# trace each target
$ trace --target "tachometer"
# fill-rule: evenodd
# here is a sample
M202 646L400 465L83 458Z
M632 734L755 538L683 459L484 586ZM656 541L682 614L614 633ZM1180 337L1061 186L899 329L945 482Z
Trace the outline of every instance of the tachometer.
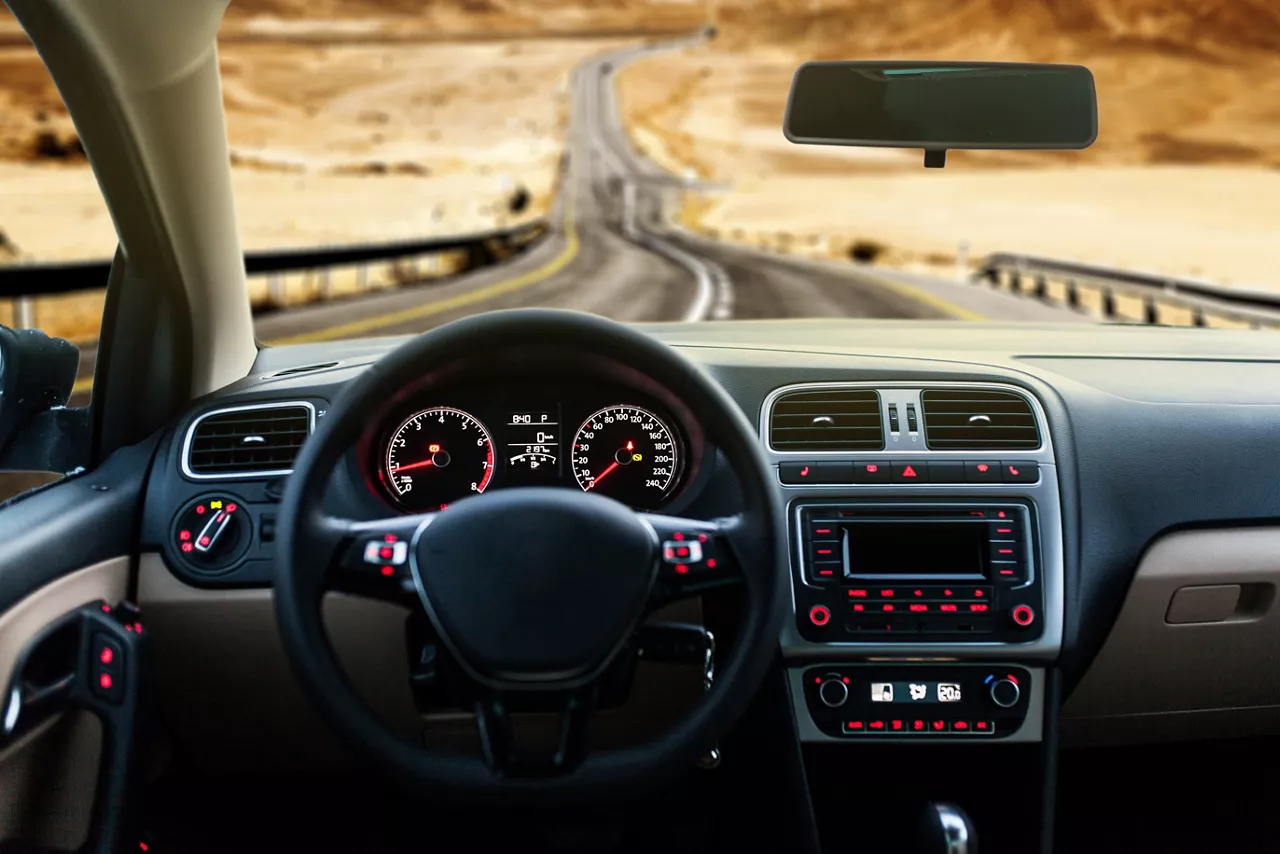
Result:
M599 492L636 508L655 509L677 485L681 462L675 436L667 425L655 414L638 406L614 405L600 410L588 418L577 431L572 445L572 470L578 485L585 491Z
M417 412L404 421L393 433L386 448L382 477L393 498L408 509L422 511L443 509L444 505L473 493L483 493L493 475L494 453L490 433L480 421L468 413L452 407L436 407Z

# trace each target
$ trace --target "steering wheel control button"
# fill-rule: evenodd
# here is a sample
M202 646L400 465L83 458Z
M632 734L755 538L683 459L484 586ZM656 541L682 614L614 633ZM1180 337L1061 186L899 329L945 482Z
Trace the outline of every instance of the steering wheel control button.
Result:
M1001 708L1011 708L1017 704L1021 695L1021 690L1017 681L1009 678L988 677L990 699L995 705Z
M695 538L687 538L683 540L670 540L663 543L663 560L669 564L699 564L704 560L702 544Z
M1033 461L1002 461L1000 465L1001 471L1001 478L1004 483L1034 483L1039 481L1038 463Z
M891 480L896 483L907 483L911 484L928 483L929 479L928 463L919 461L895 461L891 464Z
M365 542L363 554L365 562L370 564L400 566L407 562L408 544L402 541L387 542L385 538L369 539Z
M849 462L784 462L779 465L780 481L787 485L799 485L811 483L822 484L848 484L853 482L854 478L853 464Z
M809 619L814 625L820 627L825 626L830 622L831 614L827 607L818 604L809 610Z
M842 706L848 700L849 694L848 686L842 677L833 676L824 680L819 687L819 698L822 703L829 708L836 708Z
M886 462L877 462L862 461L854 463L854 475L853 482L858 483L879 483L890 482L890 465Z
M998 461L966 461L964 464L966 481L970 483L998 483L1002 482L1001 465Z
M1030 627L1035 621L1035 612L1029 605L1018 605L1013 608L1011 612L1012 621L1018 626L1022 628Z

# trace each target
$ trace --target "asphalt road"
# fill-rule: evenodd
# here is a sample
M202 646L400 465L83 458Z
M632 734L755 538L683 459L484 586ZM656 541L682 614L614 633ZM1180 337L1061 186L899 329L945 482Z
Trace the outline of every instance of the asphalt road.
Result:
M851 265L814 263L693 237L669 225L663 203L669 189L685 183L633 150L619 114L613 76L626 62L693 43L692 38L624 49L583 61L572 73L566 164L550 219L551 233L533 249L507 262L440 283L409 286L342 300L293 308L257 317L258 339L271 345L420 332L468 314L502 308L540 306L578 309L629 322L833 316L873 318L982 318L918 288ZM82 355L80 391L88 388L96 355L90 347Z

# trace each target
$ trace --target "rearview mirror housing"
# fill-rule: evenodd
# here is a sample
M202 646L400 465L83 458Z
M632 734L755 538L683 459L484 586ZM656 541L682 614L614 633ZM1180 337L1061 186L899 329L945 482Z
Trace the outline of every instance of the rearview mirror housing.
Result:
M925 166L942 166L947 149L1074 150L1086 148L1096 140L1098 129L1096 89L1092 73L1085 66L1024 63L838 61L805 63L794 74L785 113L784 134L794 144L919 148L926 150Z
M79 349L64 339L50 337L38 329L13 330L0 325L0 459L16 435L39 414L67 403L73 389L79 366Z

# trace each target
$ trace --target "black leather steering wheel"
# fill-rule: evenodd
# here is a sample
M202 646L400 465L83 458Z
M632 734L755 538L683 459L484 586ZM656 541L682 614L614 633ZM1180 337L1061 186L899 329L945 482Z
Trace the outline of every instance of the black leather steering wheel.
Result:
M314 705L355 748L414 786L458 794L547 801L613 798L650 789L684 771L728 729L755 695L774 656L784 610L785 523L772 472L750 422L722 388L670 347L633 329L596 316L553 310L516 310L473 316L432 330L402 345L351 381L306 442L288 480L279 517L275 605L280 632L292 666ZM685 404L738 477L743 510L731 519L708 521L639 513L603 496L562 488L511 488L463 499L443 512L356 522L325 514L321 502L331 473L364 432L369 414L428 372L487 352L536 353L551 347L635 366ZM322 624L320 601L327 590L377 597L424 609L445 648L455 658L473 699L483 757L440 753L404 739L379 720L343 674ZM662 737L647 744L605 752L589 751L587 733L597 679L622 652L644 618L658 606L725 582L745 585L745 611L733 649L717 666L715 681L697 706ZM561 722L559 745L547 760L531 764L513 755L509 711L514 700L532 693L557 699Z

